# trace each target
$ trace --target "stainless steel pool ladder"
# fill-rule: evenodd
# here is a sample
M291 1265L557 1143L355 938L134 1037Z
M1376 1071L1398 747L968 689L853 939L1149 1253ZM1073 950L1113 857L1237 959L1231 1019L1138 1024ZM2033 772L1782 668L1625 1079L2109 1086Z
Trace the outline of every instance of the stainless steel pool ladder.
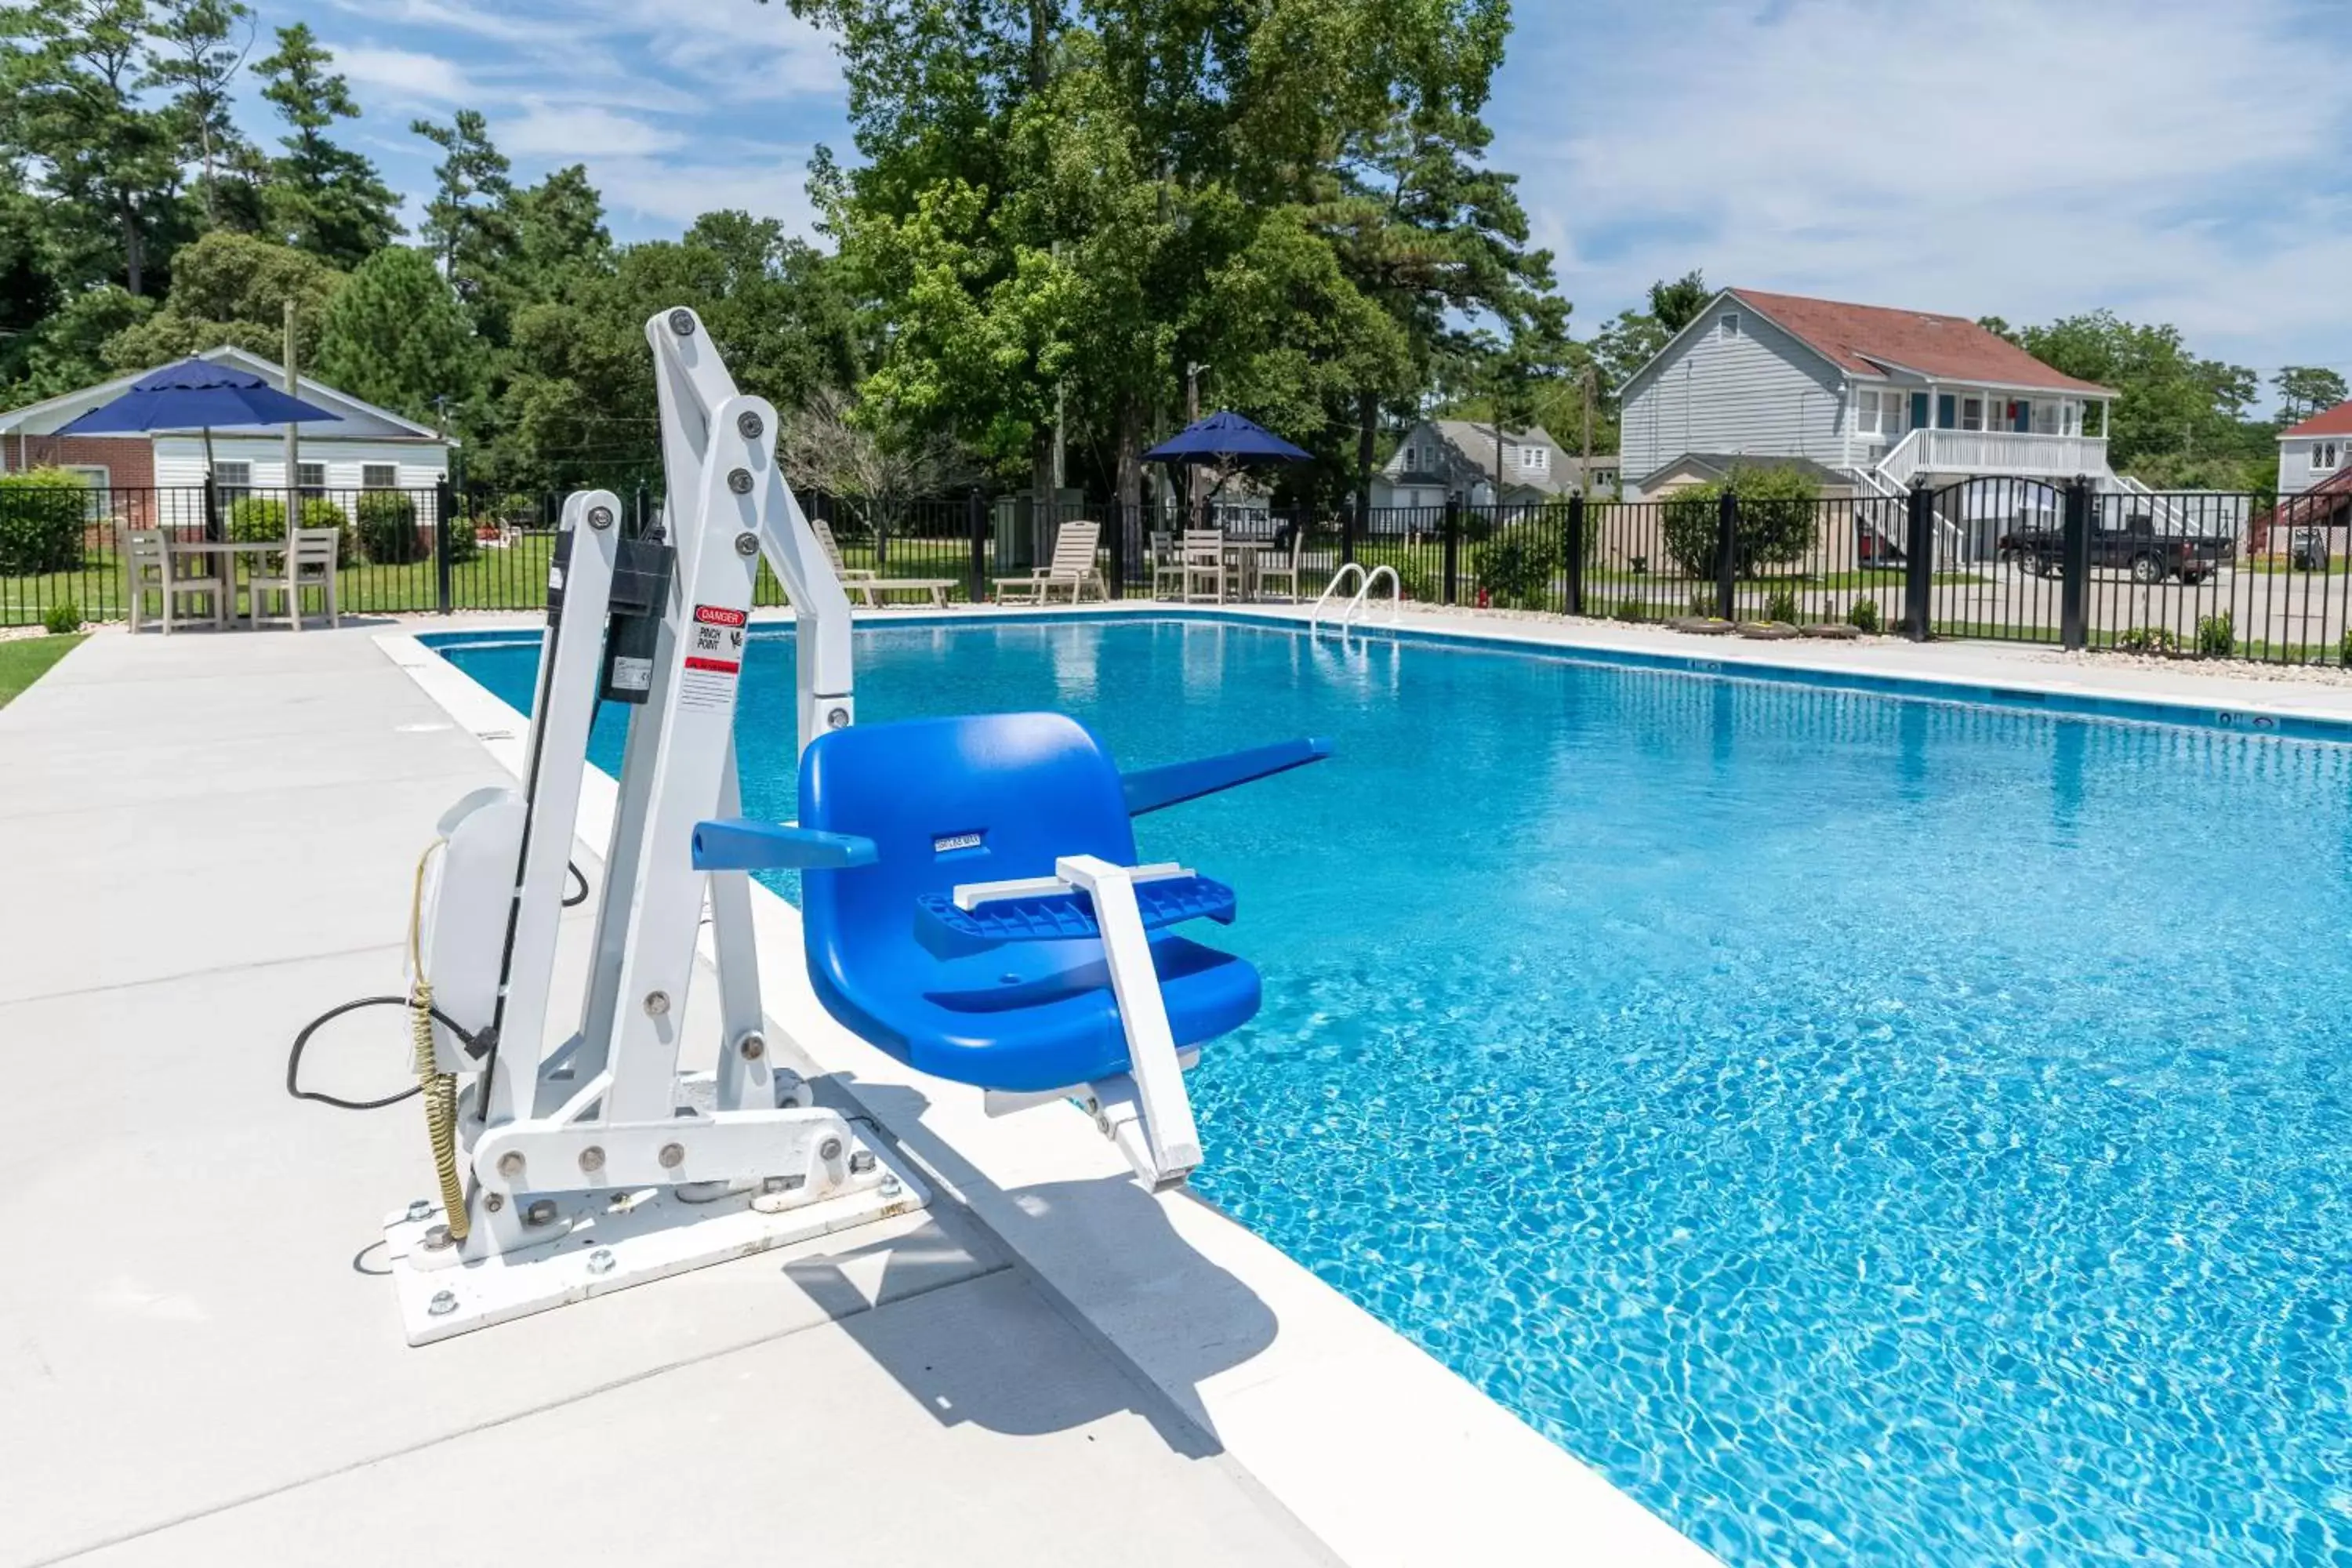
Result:
M1402 589L1400 577L1392 566L1383 563L1368 572L1360 562L1346 562L1327 584L1310 613L1310 636L1318 631L1328 604L1348 582L1351 573L1360 583L1356 592L1341 610L1337 624L1344 636L1349 624L1361 613L1369 618L1369 600L1373 588L1384 576L1391 587L1390 620L1393 621L1401 610Z

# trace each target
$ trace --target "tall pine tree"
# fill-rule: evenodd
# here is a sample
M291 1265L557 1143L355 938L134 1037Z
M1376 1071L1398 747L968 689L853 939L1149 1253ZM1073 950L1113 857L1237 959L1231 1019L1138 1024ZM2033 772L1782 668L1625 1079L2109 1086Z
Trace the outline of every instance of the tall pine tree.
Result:
M271 162L267 204L269 221L278 237L344 269L355 267L403 232L393 213L397 203L368 159L332 142L325 133L337 120L356 118L361 113L343 77L331 69L332 58L303 23L276 29L278 50L255 67L268 81L263 94L294 130L280 142L286 153Z
M360 397L421 420L433 420L444 406L462 407L476 394L480 354L454 294L428 255L419 249L397 246L380 250L353 272L328 307L319 346L318 369L322 379Z

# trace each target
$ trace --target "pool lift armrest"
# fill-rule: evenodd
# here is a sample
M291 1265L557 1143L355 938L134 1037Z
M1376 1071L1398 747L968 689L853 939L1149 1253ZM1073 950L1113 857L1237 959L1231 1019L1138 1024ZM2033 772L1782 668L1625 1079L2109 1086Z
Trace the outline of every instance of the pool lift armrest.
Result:
M985 1113L998 1117L1060 1099L1079 1099L1145 1184L1156 1191L1181 1184L1202 1161L1199 1135L1181 1074L1198 1059L1197 1050L1178 1051L1170 1025L1136 889L1138 883L1192 876L1180 866L1120 867L1090 854L1057 858L1055 878L960 886L953 891L956 907L971 910L990 901L1083 892L1099 932L1128 1047L1129 1070L1101 1081L1043 1092L983 1091Z

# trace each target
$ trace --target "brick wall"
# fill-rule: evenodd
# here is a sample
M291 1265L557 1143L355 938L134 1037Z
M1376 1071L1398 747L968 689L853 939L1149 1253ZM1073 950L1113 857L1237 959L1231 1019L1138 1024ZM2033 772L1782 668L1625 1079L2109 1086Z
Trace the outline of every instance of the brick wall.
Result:
M144 489L153 485L152 445L147 437L80 437L22 436L13 433L0 437L0 464L9 470L52 466L93 465L107 468L110 485L116 488Z

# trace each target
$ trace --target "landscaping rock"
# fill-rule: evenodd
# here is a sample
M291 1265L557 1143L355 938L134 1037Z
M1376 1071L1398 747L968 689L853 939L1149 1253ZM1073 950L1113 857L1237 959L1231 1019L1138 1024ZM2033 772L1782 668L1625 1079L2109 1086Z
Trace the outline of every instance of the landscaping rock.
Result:
M1862 637L1860 628L1845 622L1819 622L1803 625L1800 629L1802 637L1839 640L1852 640Z

